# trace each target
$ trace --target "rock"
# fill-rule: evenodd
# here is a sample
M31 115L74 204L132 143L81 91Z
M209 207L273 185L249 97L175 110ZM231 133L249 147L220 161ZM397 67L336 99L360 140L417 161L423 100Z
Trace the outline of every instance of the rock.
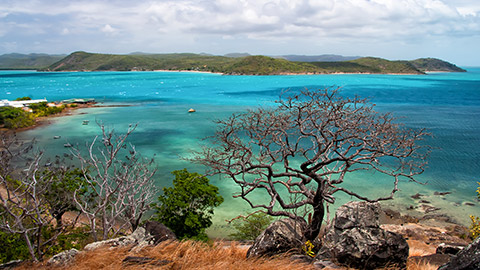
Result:
M362 227L364 228L368 227L379 228L379 218L381 209L378 204L373 203L361 202L350 202L346 204L341 206L336 212L334 222L334 227L341 230L349 229L358 227Z
M0 269L5 270L14 269L21 265L24 262L21 260L13 260L6 263L0 264Z
M67 265L73 261L76 255L77 255L81 252L74 248L71 249L66 251L64 251L55 255L47 261L48 264L58 266L63 266Z
M177 238L173 231L171 230L163 224L159 222L155 221L147 221L143 227L145 228L147 234L151 235L153 238L153 244L156 245L161 242L168 240L176 240Z
M434 192L434 195L444 196L445 195L451 194L451 192Z
M139 227L130 235L116 238L92 243L89 244L84 247L84 250L88 251L97 249L105 246L114 247L128 246L133 245L142 247L153 243L153 237L147 234L145 228Z
M395 265L401 268L406 266L409 249L406 240L399 234L383 230L379 224L379 219L380 207L378 203L356 202L350 202L338 208L331 228L327 233L323 241L323 245L317 255L316 260L333 260L350 267L365 269L371 269Z
M313 259L312 257L306 255L296 254L297 255L293 255L289 258L293 261L295 261L308 264L312 263Z
M466 206L475 206L475 204L471 202L464 202L463 204Z
M258 236L251 247L247 250L247 258L258 256L272 256L277 254L286 252L293 249L299 248L305 241L303 236L306 229L306 222L304 221L289 219L282 219L274 222L267 227L267 229Z
M430 201L424 200L423 199L418 202L420 203L427 204L432 203Z
M460 243L442 243L438 245L436 249L436 254L448 254L455 255L466 247L467 245Z
M167 240L175 240L177 239L175 235L169 228L162 224L158 222L154 221L147 221L143 227L139 227L130 235L122 237L91 243L84 247L84 250L93 250L102 247L107 246L111 247L126 246L135 246L133 251L137 251L148 245L156 245L161 242Z
M415 193L417 194L411 196L411 198L416 199L420 199L422 195L423 196L425 196L419 193Z
M419 206L421 207L420 208L426 213L434 212L442 209L440 208L439 208L432 206L423 204Z
M480 237L477 237L473 242L461 251L456 255L446 264L437 269L441 270L469 270L480 269Z
M432 255L420 256L415 256L408 258L409 264L420 265L424 265L428 264L433 266L438 267L450 261L451 255L447 254L430 254Z
M327 268L330 269L343 269L335 264L329 260L320 260L313 263L313 264L316 268L321 269Z

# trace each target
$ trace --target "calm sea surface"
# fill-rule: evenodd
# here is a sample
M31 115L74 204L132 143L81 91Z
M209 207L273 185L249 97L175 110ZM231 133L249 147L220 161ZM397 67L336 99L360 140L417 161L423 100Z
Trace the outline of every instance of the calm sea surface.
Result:
M100 121L119 132L124 132L130 123L138 123L138 127L130 140L144 156L155 156L159 171L156 180L159 187L170 185L172 180L171 171L186 168L192 171L203 171L202 167L195 166L179 158L198 148L201 139L212 134L214 127L212 120L225 117L258 106L270 106L282 91L337 86L343 87L343 94L369 97L381 112L392 112L410 128L426 128L435 136L427 141L435 148L429 160L429 167L418 179L427 183L426 185L402 182L395 200L386 204L391 207L413 214L422 214L421 209L406 211L408 205L419 206L418 201L409 197L418 192L425 195L424 200L431 201L430 205L441 208L437 213L446 213L460 222L468 225L468 214L480 215L480 203L476 198L475 190L480 179L480 68L467 68L468 73L434 73L427 75L307 75L289 76L223 76L218 74L165 72L129 72L47 73L24 71L0 71L0 99L13 99L24 96L54 100L73 98L94 98L105 105L118 104L132 105L127 107L107 107L78 110L75 115L54 119L52 124L22 133L23 138L36 138L49 156L62 155L67 151L63 146L64 142L84 144L100 132L94 121ZM226 202L216 210L214 225L209 232L211 236L225 236L228 231L225 219L252 211L239 199L232 199L231 195L239 189L231 182L216 175L210 181L219 187ZM367 195L383 195L391 189L392 181L367 173L363 173L348 178L348 187L361 191ZM332 208L337 207L351 198L341 196ZM453 192L444 196L433 195L435 191ZM90 125L82 125L82 120L90 120ZM195 108L196 113L186 113L191 108ZM57 135L61 136L60 141L52 138ZM476 206L465 205L468 201Z

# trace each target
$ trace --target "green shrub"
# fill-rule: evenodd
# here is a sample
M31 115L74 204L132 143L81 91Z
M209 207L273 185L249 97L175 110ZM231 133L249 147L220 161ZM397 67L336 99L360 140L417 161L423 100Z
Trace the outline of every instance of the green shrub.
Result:
M211 220L215 207L219 206L223 201L223 197L218 194L218 187L210 184L208 178L197 173L191 173L184 169L171 172L176 177L173 181L173 187L163 188L163 194L158 197L159 204L153 206L156 211L153 219L162 223L171 229L179 239L185 239L187 238L196 240L207 241L208 237L204 230L213 224Z
M474 239L480 236L480 218L476 216L472 215L470 215L471 223L469 230L470 232L470 236ZM476 182L479 186L476 191L477 195L477 198L480 199L480 182Z
M248 216L247 218L241 219L237 219L232 221L232 225L235 230L236 231L229 236L236 240L254 240L273 222L274 218L262 212L258 212Z
M25 241L20 234L14 234L0 231L0 264L8 262L14 260L25 260L31 258Z
M35 119L32 113L27 112L19 108L7 107L0 107L0 125L2 125L6 128L13 129L31 126L35 124Z
M20 97L15 99L15 101L19 101L32 100L30 97L26 96L24 97Z

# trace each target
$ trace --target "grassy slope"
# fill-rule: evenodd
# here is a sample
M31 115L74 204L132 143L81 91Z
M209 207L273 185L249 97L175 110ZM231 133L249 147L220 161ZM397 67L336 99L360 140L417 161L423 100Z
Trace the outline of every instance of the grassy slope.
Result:
M416 68L424 72L433 71L442 71L449 70L455 72L466 72L466 70L462 69L457 66L453 64L439 59L431 58L421 58L411 61L410 61Z
M431 59L410 61L391 61L379 58L367 57L345 62L294 62L283 59L273 58L265 56L250 56L234 58L229 57L193 54L175 54L123 55L97 54L82 52L75 52L47 68L52 71L76 71L80 70L91 71L104 71L109 70L116 71L139 70L188 70L214 72L235 75L265 75L288 74L349 73L372 73L385 74L389 73L400 74L425 74L416 67L433 66ZM447 68L455 65L448 63L440 66Z
M58 55L36 54L5 54L0 56L0 69L34 69L43 68L48 66L55 62L60 60L66 56L64 55Z

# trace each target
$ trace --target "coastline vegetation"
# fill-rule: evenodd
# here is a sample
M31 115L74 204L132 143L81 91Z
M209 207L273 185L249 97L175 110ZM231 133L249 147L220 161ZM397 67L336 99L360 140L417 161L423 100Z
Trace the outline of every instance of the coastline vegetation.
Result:
M64 104L59 106L49 106L47 102L40 102L31 104L27 107L23 108L17 108L8 106L0 107L0 128L2 127L8 129L15 129L29 127L35 125L37 117L45 117L60 113L68 106ZM31 100L31 97L20 97L16 99L16 101Z
M146 54L124 55L90 53L79 51L71 54L59 61L41 70L46 71L144 71L161 70L184 71L214 72L230 75L271 75L294 74L321 74L346 73L406 74L424 74L432 68L436 71L465 71L452 64L438 59L426 58L410 61L390 61L385 59L370 57L361 58L349 61L331 62L312 62L290 61L283 59L259 55L255 56L231 57L186 53L176 54Z

